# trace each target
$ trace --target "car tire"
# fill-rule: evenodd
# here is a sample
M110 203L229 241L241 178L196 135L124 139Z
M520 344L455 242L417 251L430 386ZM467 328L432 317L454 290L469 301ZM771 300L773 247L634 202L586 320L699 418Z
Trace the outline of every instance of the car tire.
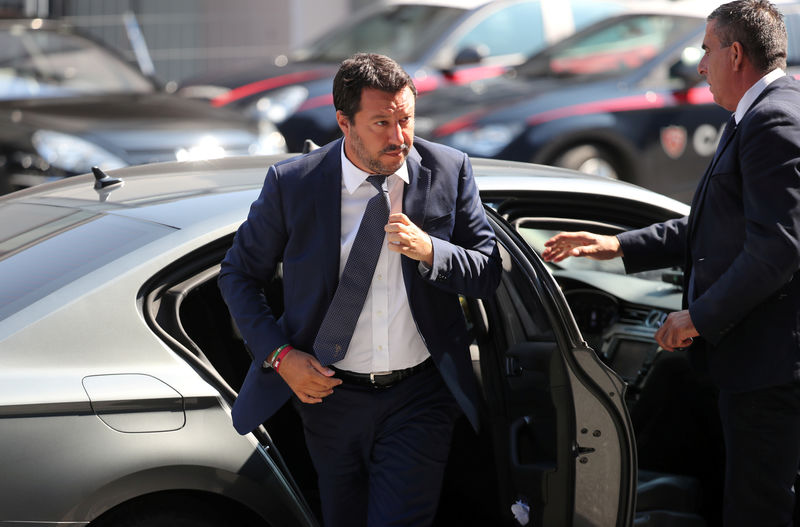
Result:
M582 145L573 147L558 156L553 164L560 167L576 170L586 173L598 175L612 179L620 179L620 170L614 157L605 150L593 145Z
M248 527L256 524L238 515L236 509L220 502L215 505L211 505L193 496L176 496L178 503L159 500L146 500L142 502L134 502L110 512L93 524L99 527Z

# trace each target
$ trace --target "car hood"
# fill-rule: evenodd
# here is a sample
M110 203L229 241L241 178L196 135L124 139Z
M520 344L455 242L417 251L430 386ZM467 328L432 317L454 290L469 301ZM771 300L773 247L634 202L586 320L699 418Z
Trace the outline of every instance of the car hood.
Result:
M10 115L13 122L32 131L45 129L85 138L103 147L131 164L174 160L176 149L192 147L205 137L210 137L228 153L247 153L249 146L256 141L258 134L257 126L234 112L212 107L203 103L164 94L121 94L75 98L43 99L1 102L0 107Z

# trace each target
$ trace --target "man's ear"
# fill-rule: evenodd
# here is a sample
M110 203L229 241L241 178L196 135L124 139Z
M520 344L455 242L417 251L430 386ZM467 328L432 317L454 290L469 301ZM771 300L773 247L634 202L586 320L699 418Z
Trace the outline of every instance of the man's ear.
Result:
M733 71L740 71L744 66L745 57L743 51L742 45L738 41L734 41L731 45L731 64Z
M348 136L351 124L349 118L340 110L336 110L336 117L339 127L344 135Z

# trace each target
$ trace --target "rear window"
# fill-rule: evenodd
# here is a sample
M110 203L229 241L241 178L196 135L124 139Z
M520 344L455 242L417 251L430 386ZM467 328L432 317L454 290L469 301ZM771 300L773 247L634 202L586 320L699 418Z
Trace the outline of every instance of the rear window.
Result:
M76 35L46 30L28 30L21 26L14 26L9 29L0 30L0 99L9 99L65 97L87 94L123 93L147 93L155 91L151 81L119 58L95 43Z
M85 275L104 266L145 245L174 231L172 227L89 211L44 205L11 203L0 207L0 321Z

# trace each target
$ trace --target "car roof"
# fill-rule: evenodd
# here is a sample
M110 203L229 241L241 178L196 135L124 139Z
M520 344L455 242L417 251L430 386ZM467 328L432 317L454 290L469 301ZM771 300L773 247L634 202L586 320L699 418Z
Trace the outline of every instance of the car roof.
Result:
M200 223L220 226L240 222L263 183L268 166L290 156L285 155L233 157L206 161L158 163L109 171L109 175L122 181L103 190L95 190L95 178L90 175L79 176L17 192L0 198L0 206L9 203L28 203L86 210L97 213L113 214L183 229L195 227ZM510 195L535 191L596 195L635 200L681 214L688 214L688 206L657 193L622 182L547 166L479 158L471 160L480 191Z

